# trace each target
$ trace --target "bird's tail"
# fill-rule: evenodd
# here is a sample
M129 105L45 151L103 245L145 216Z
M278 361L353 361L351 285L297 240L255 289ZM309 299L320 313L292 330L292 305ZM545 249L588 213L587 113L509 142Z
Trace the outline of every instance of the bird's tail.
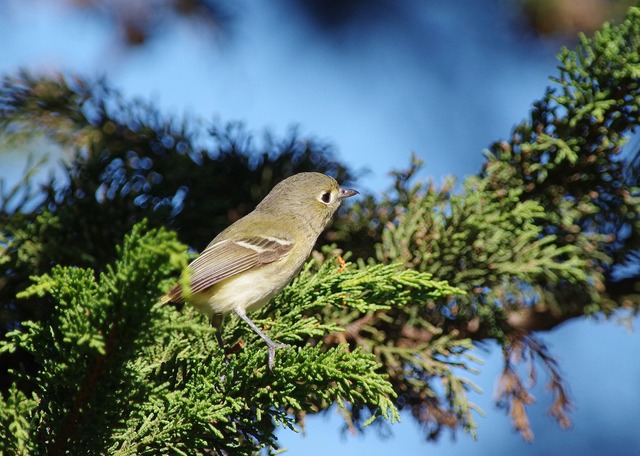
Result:
M167 292L167 293L160 298L160 303L164 304L175 303L180 303L183 301L182 292L182 288L179 283L175 283Z

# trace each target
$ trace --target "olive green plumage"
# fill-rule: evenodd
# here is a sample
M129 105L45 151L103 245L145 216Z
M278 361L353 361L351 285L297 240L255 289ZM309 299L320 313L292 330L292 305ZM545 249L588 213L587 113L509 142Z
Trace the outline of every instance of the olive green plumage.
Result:
M319 173L299 173L278 183L252 212L234 223L217 235L202 253L189 265L188 278L191 287L186 293L179 284L174 285L161 300L165 302L185 300L209 317L218 327L224 315L234 312L250 326L269 346L269 366L273 368L275 348L282 346L272 341L246 316L246 312L258 309L265 305L295 277L308 257L318 237L328 225L343 199L358 194L355 190L341 188L333 178Z

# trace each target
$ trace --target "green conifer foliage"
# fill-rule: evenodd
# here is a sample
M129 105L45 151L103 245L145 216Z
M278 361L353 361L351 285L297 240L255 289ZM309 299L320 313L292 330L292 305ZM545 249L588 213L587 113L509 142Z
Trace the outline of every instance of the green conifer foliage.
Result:
M443 283L430 280L429 275L393 266L374 265L363 269L329 260L315 272L312 263L273 305L278 311L255 321L267 327L275 339L292 344L291 348L278 351L278 365L273 373L266 367L266 349L245 325L230 323L225 329L226 341L241 341L226 358L205 319L187 308L181 310L157 303L172 274L186 266L185 248L177 242L175 234L164 230L152 230L144 223L136 225L118 250L116 262L99 275L90 269L55 266L50 274L34 278L35 283L19 296L51 296L55 304L49 319L39 322L24 322L22 329L10 332L0 347L0 353L22 349L33 355L40 368L37 373L15 372L33 393L29 399L12 386L0 409L3 429L21 431L2 433L0 450L18 449L33 454L151 454L225 452L248 454L263 447L278 448L273 432L276 425L295 428L294 414L320 411L337 402L347 413L367 407L371 421L380 415L392 421L399 419L392 400L395 395L384 374L378 372L374 355L342 345L330 348L305 345L308 339L341 329L334 322L323 322L318 312L328 305L361 313L406 306L459 291Z
M549 375L549 388L555 397L550 412L562 426L568 426L571 404L556 362L536 335L574 317L594 314L632 316L639 312L638 266L640 195L637 173L640 153L619 154L640 120L640 8L631 8L625 21L618 26L605 25L593 38L582 37L577 51L563 50L560 56L560 75L541 101L535 103L530 118L515 127L510 140L492 144L482 174L466 179L461 192L452 193L453 181L440 188L424 183L410 184L421 165L416 159L408 171L396 174L395 196L362 209L362 213L376 213L381 242L377 244L376 259L385 262L401 261L409 267L430 272L468 292L443 311L425 317L431 324L456 338L497 339L504 348L505 368L499 387L499 404L509 409L516 426L527 440L533 437L526 415L526 407L533 399L518 376L517 361L540 362ZM407 332L406 321L383 324L389 334ZM414 332L415 341L431 339L433 331L427 327ZM466 421L465 414L456 414L456 420ZM535 384L535 370L531 371L531 383ZM423 416L413 408L418 421Z

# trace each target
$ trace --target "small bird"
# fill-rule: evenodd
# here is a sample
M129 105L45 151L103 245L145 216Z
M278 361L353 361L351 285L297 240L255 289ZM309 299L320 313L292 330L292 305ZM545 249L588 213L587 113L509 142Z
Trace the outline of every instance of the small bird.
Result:
M356 190L340 187L334 178L315 172L306 172L294 175L278 183L254 210L228 227L215 237L202 253L188 267L189 293L185 297L180 283L176 283L162 298L162 302L181 302L185 300L209 317L211 324L218 328L217 339L223 347L220 328L224 315L234 312L252 328L268 345L268 366L272 371L275 361L275 349L287 346L273 341L251 321L247 314L264 306L286 286L298 273L309 256L318 237L328 225L343 199L356 195Z

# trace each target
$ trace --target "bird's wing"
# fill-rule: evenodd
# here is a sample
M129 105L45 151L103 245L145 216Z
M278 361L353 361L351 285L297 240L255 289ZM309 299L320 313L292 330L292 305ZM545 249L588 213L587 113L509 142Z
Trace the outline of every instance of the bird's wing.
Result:
M222 240L211 244L189 265L191 289L192 294L203 291L219 282L232 276L255 267L273 262L286 256L294 246L293 242L287 239L265 236L253 236L245 238L230 240ZM182 291L180 285L176 284L166 294L167 301L182 301Z

